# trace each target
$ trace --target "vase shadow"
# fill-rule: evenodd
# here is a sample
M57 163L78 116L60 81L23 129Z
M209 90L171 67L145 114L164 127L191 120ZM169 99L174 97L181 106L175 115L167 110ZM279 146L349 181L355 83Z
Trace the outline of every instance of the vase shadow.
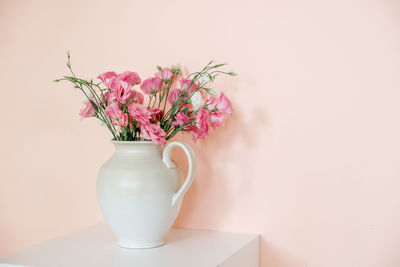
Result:
M226 118L226 120L222 126L211 133L209 137L194 144L189 135L182 134L178 138L192 146L196 154L197 160L197 171L195 180L185 197L180 214L175 223L175 227L214 230L233 230L229 227L225 227L233 222L241 219L231 210L243 200L254 186L255 178L253 173L251 152L257 145L257 140L259 140L260 126L265 126L267 123L267 119L261 108L255 108L250 112L246 111L250 118L246 119L240 114L245 114L236 107L234 113ZM187 159L182 151L174 151L173 155L175 160L182 170L185 175L187 171ZM253 125L258 125L257 129Z

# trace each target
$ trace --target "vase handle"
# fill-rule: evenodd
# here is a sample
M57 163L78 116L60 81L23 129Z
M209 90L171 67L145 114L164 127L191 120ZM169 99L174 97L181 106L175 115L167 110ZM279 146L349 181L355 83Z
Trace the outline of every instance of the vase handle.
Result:
M176 167L175 163L171 159L171 152L174 147L178 146L184 150L187 156L189 164L188 169L188 173L187 177L185 181L179 190L173 195L172 199L171 206L175 206L177 202L187 191L193 182L196 169L196 158L194 153L190 146L185 143L176 141L168 144L165 148L163 154L163 161L168 168L172 168Z

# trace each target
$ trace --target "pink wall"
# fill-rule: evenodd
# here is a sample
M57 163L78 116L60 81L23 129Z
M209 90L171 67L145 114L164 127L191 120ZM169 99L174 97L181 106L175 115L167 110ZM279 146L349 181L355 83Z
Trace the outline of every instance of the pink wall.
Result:
M100 72L112 69L117 71L134 70L145 76L153 74L155 64L185 63L189 70L195 70L212 58L230 63L231 68L240 74L236 79L219 79L216 85L232 97L236 113L208 140L193 145L187 137L180 138L192 144L198 156L199 170L195 183L187 195L177 226L195 228L258 233L262 234L261 259L263 267L305 266L312 267L391 267L400 266L400 125L400 6L398 1L383 0L359 1L254 1L85 1L9 1L0 1L0 92L2 121L0 140L0 254L5 254L103 220L95 196L96 171L112 152L109 134L94 121L80 122L77 113L81 106L81 95L66 84L53 84L52 80L65 72L65 51L70 48L76 72L85 77L93 77ZM181 152L177 156L184 162Z

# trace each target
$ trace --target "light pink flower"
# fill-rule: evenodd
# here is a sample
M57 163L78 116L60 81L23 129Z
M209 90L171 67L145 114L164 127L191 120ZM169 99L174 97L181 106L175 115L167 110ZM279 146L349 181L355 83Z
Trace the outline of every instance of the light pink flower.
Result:
M197 141L198 138L202 139L207 137L209 133L209 121L210 117L208 112L203 108L201 108L197 113L195 119L196 117L196 128L193 129L192 132L191 131L194 141Z
M173 105L173 103L177 100L180 93L180 89L174 89L170 91L168 96L168 100L171 105Z
M85 118L93 117L95 113L94 107L92 105L90 101L86 101L86 103L84 107L80 110L79 115L81 116L81 120Z
M173 74L170 68L164 68L162 69L156 73L155 74L156 77L158 77L164 81L167 81L172 78Z
M224 119L224 114L221 112L215 111L210 113L210 122L213 129L220 126L222 123Z
M150 124L150 120L152 115L152 113L142 105L137 103L133 103L128 106L129 113L134 119L143 125L147 125Z
M190 83L191 85L192 80L190 79L181 78L179 81L180 86L182 90L186 90L190 93L194 91L197 87L197 84L195 83L194 82L191 86ZM190 88L189 86L190 85Z
M110 85L112 81L117 75L115 72L106 72L104 73L99 75L97 78L99 78L107 88L110 88Z
M132 102L136 102L140 104L143 104L144 100L144 98L143 94L135 90L132 90L131 96L130 97L132 101Z
M128 125L128 115L121 110L119 105L116 101L108 106L107 107L104 112L105 115L111 118L113 126L114 125L124 127Z
M149 78L143 81L142 85L140 87L145 94L154 94L161 91L162 87L162 82L161 78L157 77L151 77L153 78Z
M163 110L162 110L158 108L149 108L150 114L151 112L151 117L150 121L154 123L160 121L162 113L163 113Z
M166 134L164 130L158 125L154 124L149 124L147 125L142 125L141 128L142 137L146 139L150 139L151 140L156 144L160 144L164 146L166 142Z
M194 110L196 111L203 107L204 103L203 97L200 91L195 91L197 92L192 93L190 99L190 103L191 103Z
M232 105L230 101L225 95L223 92L222 92L218 100L218 102L216 106L218 110L226 114L232 114Z
M182 112L180 112L175 115L174 120L171 124L176 127L177 126L181 126L189 123L190 121L189 117L184 113Z

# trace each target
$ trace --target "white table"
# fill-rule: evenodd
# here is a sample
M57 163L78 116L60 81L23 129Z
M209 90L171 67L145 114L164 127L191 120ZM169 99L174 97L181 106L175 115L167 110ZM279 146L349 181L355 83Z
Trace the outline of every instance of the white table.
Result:
M151 249L126 249L118 246L116 239L105 224L98 224L81 230L40 244L0 258L0 263L0 267L13 265L2 265L1 263L39 267L135 267L222 267L259 267L259 236L255 234L232 233L183 229L172 229L166 237L167 243L163 246Z

